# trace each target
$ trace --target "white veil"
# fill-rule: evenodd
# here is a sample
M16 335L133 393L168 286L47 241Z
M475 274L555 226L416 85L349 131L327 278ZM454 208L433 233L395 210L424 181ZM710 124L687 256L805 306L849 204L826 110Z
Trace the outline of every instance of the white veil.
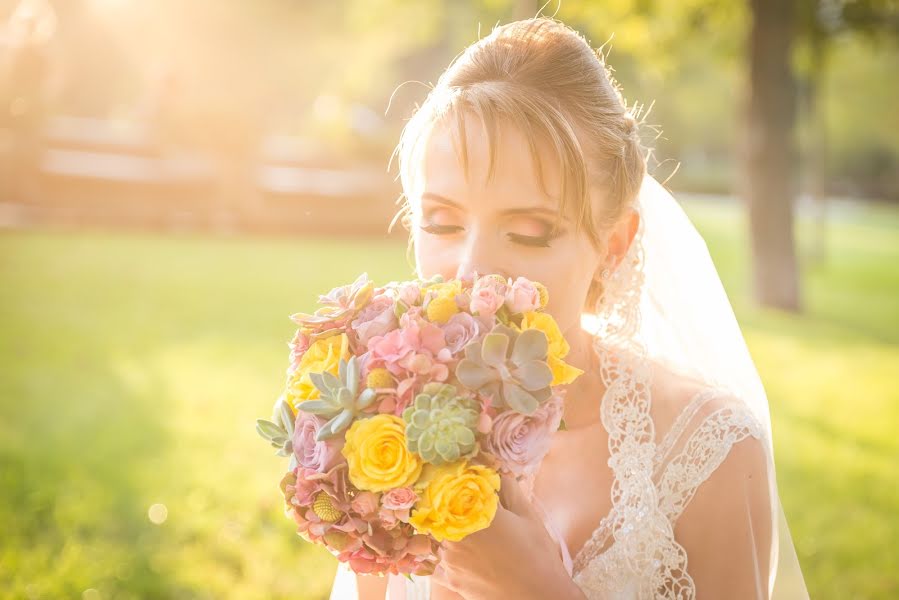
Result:
M758 596L776 599L807 599L808 595L777 490L768 400L729 301L703 239L672 195L652 177L646 175L637 204L641 219L640 228L625 260L609 280L604 295L605 309L597 315L584 315L584 326L602 339L634 349L676 371L691 375L730 392L743 400L762 427L769 463L768 471L773 533L766 592L758 589ZM429 578L413 577L414 583L401 577L389 576L388 600L429 599ZM355 575L342 563L336 573L330 600L355 600L357 596Z
M675 371L691 375L725 390L743 400L762 427L769 459L768 478L773 520L773 532L767 597L775 599L808 599L808 594L777 490L771 422L767 396L705 242L674 197L651 176L646 175L641 189L637 206L641 219L640 229L622 266L613 276L607 293L614 308L598 317L591 328L598 336L638 350Z

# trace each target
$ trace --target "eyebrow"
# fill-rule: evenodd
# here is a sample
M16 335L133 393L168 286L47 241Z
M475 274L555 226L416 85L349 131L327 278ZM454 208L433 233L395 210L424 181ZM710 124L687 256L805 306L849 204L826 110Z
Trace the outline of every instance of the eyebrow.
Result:
M542 213L554 217L560 216L557 210L541 207L524 207L522 208L514 208L501 211L504 215L513 215L538 213ZM432 192L424 192L421 196L421 200L430 200L451 206L458 209L463 210L463 206L459 203L443 196ZM563 215L563 219L567 220Z

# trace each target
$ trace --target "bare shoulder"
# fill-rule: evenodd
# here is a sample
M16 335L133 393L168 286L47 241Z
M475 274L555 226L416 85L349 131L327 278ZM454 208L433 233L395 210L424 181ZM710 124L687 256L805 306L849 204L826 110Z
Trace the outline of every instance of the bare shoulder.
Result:
M770 493L767 454L764 440L749 435L731 446L724 460L700 486L674 525L675 538L688 554L688 571L694 580L698 598L734 597L756 598L760 592L766 593L767 578L759 575L768 573L774 523Z

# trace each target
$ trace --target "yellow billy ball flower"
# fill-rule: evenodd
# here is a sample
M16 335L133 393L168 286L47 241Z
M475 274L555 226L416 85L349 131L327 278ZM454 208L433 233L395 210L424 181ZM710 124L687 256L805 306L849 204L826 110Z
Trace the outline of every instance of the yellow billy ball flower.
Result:
M540 282L533 282L538 292L539 296L539 304L540 308L544 308L547 306L549 297L548 289Z
M421 499L417 502L410 517L410 522L418 532L432 535L438 541L459 541L468 535L489 526L495 515L498 504L498 493L501 483L499 475L492 469L486 466L469 464L465 459L439 466L427 465L416 488L422 491Z
M323 521L331 523L335 522L340 519L343 513L336 509L329 495L323 491L319 491L315 497L312 508L313 512Z
M396 382L388 369L384 368L376 368L371 370L366 380L367 387L373 389L391 387Z
M359 419L353 422L345 435L346 442L341 451L348 463L348 475L351 483L358 489L376 492L386 491L393 488L410 486L418 480L423 464L420 457L406 448L405 423L402 418L391 414L379 414L373 417Z
M437 323L444 324L455 314L459 312L454 296L439 296L429 301L426 311L427 318L431 321Z

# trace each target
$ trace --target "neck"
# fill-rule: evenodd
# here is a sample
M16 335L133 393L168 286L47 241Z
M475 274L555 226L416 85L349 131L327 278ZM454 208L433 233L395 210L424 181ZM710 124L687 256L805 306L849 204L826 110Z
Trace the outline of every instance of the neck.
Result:
M570 352L563 360L585 372L570 384L562 387L565 392L565 406L563 416L567 428L574 429L593 424L599 420L601 400L605 392L605 387L600 374L600 359L593 346L593 335L577 324L563 333L570 346Z

